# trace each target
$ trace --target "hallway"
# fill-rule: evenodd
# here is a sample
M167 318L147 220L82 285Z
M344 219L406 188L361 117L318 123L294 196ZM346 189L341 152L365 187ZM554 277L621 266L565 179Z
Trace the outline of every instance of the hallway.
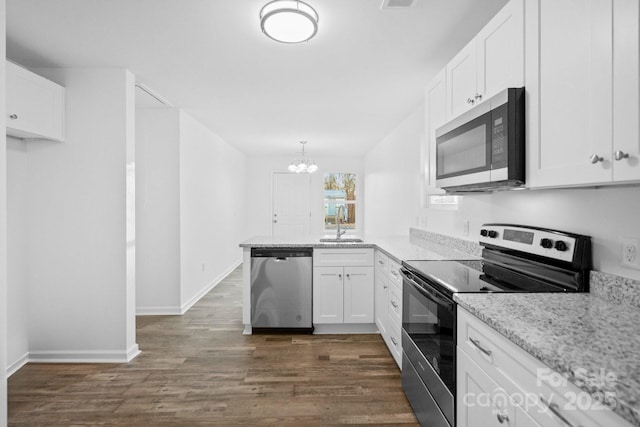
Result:
M143 353L128 364L27 364L8 380L9 426L66 425L217 425L221 426L274 425L306 426L311 425L418 425L401 388L400 372L379 335L242 335L241 304L242 267L239 267L182 316L146 316L137 318L137 341Z

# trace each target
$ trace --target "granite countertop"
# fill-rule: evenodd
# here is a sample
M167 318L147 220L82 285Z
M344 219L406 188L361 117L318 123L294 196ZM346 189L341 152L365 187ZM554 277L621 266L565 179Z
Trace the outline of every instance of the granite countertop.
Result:
M599 398L603 392L613 393L616 403L614 411L635 426L640 426L640 336L639 332L640 310L634 306L614 303L588 293L552 294L526 294L492 293L488 294L457 294L454 299L464 308L545 364L559 372L575 385L591 394L594 399ZM583 378L602 378L602 372L610 375L606 381L592 381L588 385Z
M459 260L480 259L480 258L442 244L429 242L414 236L402 236L382 237L366 236L362 238L364 242L320 242L320 238L333 236L317 236L292 237L255 236L239 244L242 248L263 247L301 247L324 248L348 248L361 247L379 249L383 252L397 261L416 259L427 260L435 260L454 259ZM347 239L353 236L343 236Z

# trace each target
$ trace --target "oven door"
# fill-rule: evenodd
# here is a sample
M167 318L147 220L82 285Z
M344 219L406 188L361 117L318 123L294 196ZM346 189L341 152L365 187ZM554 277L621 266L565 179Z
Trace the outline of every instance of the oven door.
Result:
M431 286L424 280L403 267L400 271L403 277L403 315L402 326L403 350L429 392L451 425L454 425L455 367L456 326L454 301Z

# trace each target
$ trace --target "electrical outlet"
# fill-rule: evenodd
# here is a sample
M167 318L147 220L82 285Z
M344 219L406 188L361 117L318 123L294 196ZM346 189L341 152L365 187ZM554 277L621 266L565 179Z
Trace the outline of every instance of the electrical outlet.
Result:
M640 244L638 239L628 238L623 238L622 241L622 265L631 268L640 269L640 251L639 253Z

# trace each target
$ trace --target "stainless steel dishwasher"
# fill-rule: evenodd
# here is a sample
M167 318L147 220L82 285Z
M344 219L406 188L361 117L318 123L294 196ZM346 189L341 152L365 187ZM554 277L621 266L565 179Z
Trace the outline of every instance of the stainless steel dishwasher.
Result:
M312 332L312 248L251 248L251 323L253 332Z

